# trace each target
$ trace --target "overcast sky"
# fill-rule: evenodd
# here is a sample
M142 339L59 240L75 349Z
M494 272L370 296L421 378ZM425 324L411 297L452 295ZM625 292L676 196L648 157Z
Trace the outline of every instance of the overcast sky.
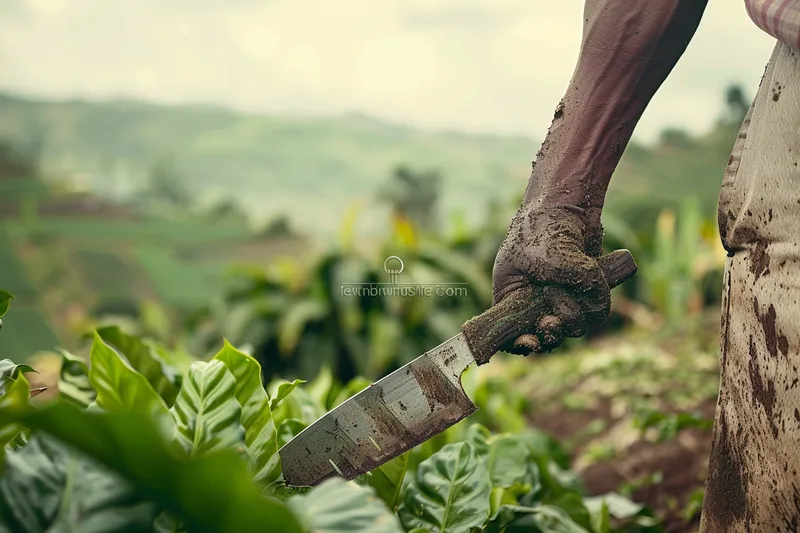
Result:
M335 114L358 111L389 120L427 128L522 134L541 138L575 65L582 26L583 0L161 0L0 0L0 88L47 97L133 97L162 102L215 102L246 110L288 114ZM688 51L650 106L636 134L646 140L666 125L681 125L695 131L706 129L721 111L722 92L726 84L739 81L753 95L774 42L749 21L742 0L710 0L703 22Z

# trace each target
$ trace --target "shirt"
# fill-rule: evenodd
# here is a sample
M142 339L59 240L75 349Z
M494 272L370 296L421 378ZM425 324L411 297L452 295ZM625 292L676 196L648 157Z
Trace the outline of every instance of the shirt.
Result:
M793 49L800 50L800 0L745 0L746 8L749 16L758 27Z

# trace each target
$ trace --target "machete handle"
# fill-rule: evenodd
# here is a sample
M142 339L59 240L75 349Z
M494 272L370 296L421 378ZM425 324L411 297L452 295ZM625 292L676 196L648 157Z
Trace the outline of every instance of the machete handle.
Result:
M461 329L478 365L486 364L495 353L531 328L547 311L542 286L526 286L509 294L498 303L480 315L466 322ZM630 252L624 248L601 256L597 260L610 287L614 288L634 275L638 268Z

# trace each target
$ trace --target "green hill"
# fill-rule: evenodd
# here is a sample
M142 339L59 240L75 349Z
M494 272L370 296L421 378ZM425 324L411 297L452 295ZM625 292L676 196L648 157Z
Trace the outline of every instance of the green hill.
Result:
M0 137L22 143L41 142L43 162L50 169L79 171L87 174L95 191L124 194L143 181L155 159L169 155L191 186L209 196L234 195L256 216L270 217L288 209L299 224L308 226L309 212L326 227L336 224L352 198L370 197L396 164L406 163L417 169L438 168L444 176L445 207L482 207L486 198L500 198L523 185L536 144L532 139L422 132L356 115L333 118L296 118L243 114L213 106L189 106L169 107L129 101L94 102L78 101L48 102L0 95Z

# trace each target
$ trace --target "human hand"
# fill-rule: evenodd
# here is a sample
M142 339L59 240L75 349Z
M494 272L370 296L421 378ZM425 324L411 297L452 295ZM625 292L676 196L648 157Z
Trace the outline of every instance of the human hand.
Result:
M493 304L497 303L510 293L527 285L542 286L546 312L539 318L536 327L519 336L511 345L502 347L505 351L522 355L552 350L563 342L565 337L579 337L585 334L588 324L603 322L610 312L610 287L596 259L602 252L602 230L599 208L584 209L567 205L549 206L540 202L532 202L523 205L513 219L495 260L493 272Z

